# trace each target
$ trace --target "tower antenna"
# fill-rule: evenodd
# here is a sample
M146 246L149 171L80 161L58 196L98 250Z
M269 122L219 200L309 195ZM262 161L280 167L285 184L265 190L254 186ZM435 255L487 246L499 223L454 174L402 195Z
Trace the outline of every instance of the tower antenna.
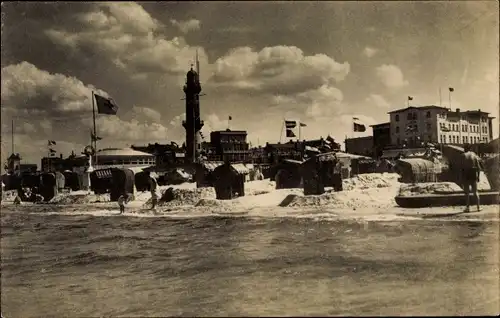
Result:
M198 58L198 49L196 49L196 71L198 75L198 79L200 75L199 59Z

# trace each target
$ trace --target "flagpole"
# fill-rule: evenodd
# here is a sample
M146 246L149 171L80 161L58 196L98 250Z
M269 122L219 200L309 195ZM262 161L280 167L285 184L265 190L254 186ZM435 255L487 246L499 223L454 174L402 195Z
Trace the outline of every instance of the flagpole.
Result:
M299 122L299 134L298 139L300 142L301 138L301 122Z
M449 104L450 112L452 110L451 99L451 91L449 88Z
M91 96L92 101L93 119L93 129L94 133L92 137L92 138L94 142L95 163L95 164L97 168L97 142L96 123L96 119L95 106L94 97L94 93L92 90L92 98Z
M439 104L440 102L439 106L442 107L442 100L441 87L439 87Z
M282 138L282 134L285 124L285 120L283 117L282 127L280 131L280 134L279 141L281 144Z
M14 120L12 119L11 123L12 127L11 132L11 140L12 144L11 146L12 150L12 154L14 154L14 149L15 151L14 144Z

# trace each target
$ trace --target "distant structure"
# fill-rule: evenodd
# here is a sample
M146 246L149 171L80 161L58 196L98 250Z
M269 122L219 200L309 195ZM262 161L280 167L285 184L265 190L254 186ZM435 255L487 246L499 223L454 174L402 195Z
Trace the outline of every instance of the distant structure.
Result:
M443 144L453 144L460 145L468 143L470 144L487 143L492 140L492 119L495 117L490 117L488 113L480 110L470 111L460 111L460 108L453 111L443 107L431 105L418 107L411 106L389 112L391 129L391 144L401 146L418 146L423 142L427 142Z
M182 124L186 131L186 158L188 162L195 163L199 159L201 148L201 137L200 132L204 124L200 116L200 112L199 95L201 91L201 87L199 79L199 66L198 57L196 54L196 61L197 71L195 71L191 68L187 73L186 78L186 83L183 88L185 95L185 110L186 118L182 123Z
M250 162L250 156L249 145L247 142L247 131L236 131L228 129L221 131L214 131L210 133L210 138L211 152L209 155L209 160L231 162Z
M21 158L19 154L17 153L12 153L7 160L7 162L6 171L10 174L20 174L21 172Z

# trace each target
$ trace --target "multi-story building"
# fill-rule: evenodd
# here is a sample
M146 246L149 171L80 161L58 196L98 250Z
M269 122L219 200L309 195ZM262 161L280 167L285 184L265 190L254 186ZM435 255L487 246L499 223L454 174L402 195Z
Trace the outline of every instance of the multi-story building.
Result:
M130 146L134 150L139 151L150 154L155 156L155 163L158 168L162 168L167 167L171 165L181 164L185 162L185 149L179 147L177 143L173 142L169 144L158 144L160 143L149 144L146 146Z
M391 144L396 146L417 147L426 142L447 144L482 143L488 143L492 138L492 119L487 112L482 112L481 110L461 112L459 108L453 111L443 107L433 105L417 107L413 106L389 112L390 120Z
M211 146L210 148L211 152L210 156L212 160L235 162L245 162L249 161L249 145L247 142L247 131L235 131L227 129L222 131L214 131L210 133L210 142Z

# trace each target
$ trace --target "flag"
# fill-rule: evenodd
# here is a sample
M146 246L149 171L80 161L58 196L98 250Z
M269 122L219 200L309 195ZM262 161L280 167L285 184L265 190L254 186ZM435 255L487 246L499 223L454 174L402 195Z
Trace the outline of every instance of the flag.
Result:
M98 114L116 115L118 110L118 107L112 98L106 98L96 94L94 94L97 106L98 112Z
M296 137L296 136L292 130L290 129L286 129L286 136L287 138L291 138Z
M450 92L454 92L454 88L453 87L449 87L449 90Z
M300 127L304 127L308 126L304 123L301 122L299 123Z
M232 116L228 116L228 120L232 120Z
M56 141L50 140L48 140L48 146L56 145Z
M357 117L353 117L353 120L359 120L359 118Z
M353 128L354 132L365 132L366 130L366 129L365 125L356 123L355 122Z
M56 153L56 150L49 148L49 152L52 154Z
M412 96L408 96L408 100L410 101L414 99L413 98Z
M287 129L291 129L296 127L297 124L296 121L293 121L285 120L285 125Z
M93 141L97 141L102 140L102 138L93 134L92 132L91 134L91 140Z

